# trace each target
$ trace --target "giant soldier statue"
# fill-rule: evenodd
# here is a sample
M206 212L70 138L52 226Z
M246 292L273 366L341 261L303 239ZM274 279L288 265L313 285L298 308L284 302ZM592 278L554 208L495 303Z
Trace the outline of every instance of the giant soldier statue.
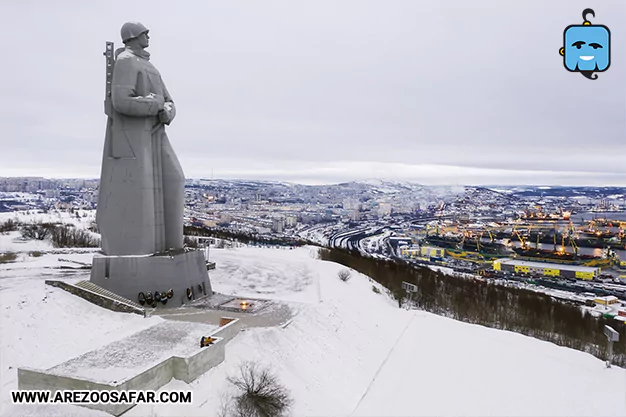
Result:
M149 45L149 30L139 22L128 22L121 27L121 37L125 46L114 52L113 42L108 42L104 53L107 59L105 109L108 118L106 131L96 220L101 236L103 256L95 256L91 276L92 282L127 298L145 298L148 292L173 290L176 296L171 305L178 305L198 297L212 294L203 252L186 250L183 246L184 175L165 131L176 115L176 108L159 72L150 61L150 54L145 50Z
M97 222L102 238L102 251L108 255L130 255L149 254L183 248L184 174L163 127L170 124L176 113L174 103L158 71L150 61L150 54L145 50L149 45L149 30L140 23L130 22L123 25L121 35L125 47L115 52L116 60L112 75L110 108L105 109L109 116L105 142L98 203Z

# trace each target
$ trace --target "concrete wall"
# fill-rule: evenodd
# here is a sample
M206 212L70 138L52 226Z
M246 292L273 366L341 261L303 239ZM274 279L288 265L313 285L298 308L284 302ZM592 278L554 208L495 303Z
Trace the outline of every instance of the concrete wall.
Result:
M239 332L243 326L243 322L239 319L234 318L233 320L224 326L219 327L211 336L214 337L218 337L223 338L226 343L233 339Z
M190 358L184 358L173 356L145 371L137 375L115 385L57 375L43 371L26 368L18 368L18 390L49 390L53 392L67 390L116 390L120 391L135 390L158 390L175 378L189 383L219 364L225 359L225 340L217 337L214 344L201 350ZM88 408L104 411L117 416L132 408L135 404L79 404Z
M157 390L171 381L174 376L174 368L175 362L173 359L178 357L173 356L134 377L129 378L117 385L118 389L125 390Z
M92 292L82 288L71 285L61 281L51 280L46 280L45 284L60 288L64 290L80 297L94 304L113 311L139 314L145 317L145 310L136 308L136 307L119 302Z
M96 390L100 391L107 390L124 389L105 384L97 383L80 379L54 375L45 373L46 372L25 368L18 368L18 390L49 390L53 392L67 390ZM89 408L107 412L116 416L118 416L130 408L134 407L134 404L82 404L80 405Z
M167 307L177 307L190 302L186 294L187 288L192 288L193 294L192 300L207 296L212 295L212 289L209 278L205 259L202 251L193 251L169 256L94 256L90 281L114 293L131 300L137 300L138 294L157 291L165 292L172 288L175 294L168 302ZM197 289L200 284L202 290Z
M222 339L217 339L217 341L212 345L202 349L201 351L189 358L184 359L180 358L174 358L179 360L174 362L174 378L189 383L193 381L210 369L218 365L224 361L225 355L225 341Z
M71 390L157 390L165 385L173 378L190 383L209 370L223 362L225 357L225 345L237 335L243 324L240 319L235 319L229 323L213 332L210 336L216 339L214 344L199 351L189 358L184 358L173 356L145 371L115 385L57 375L43 371L26 368L18 368L18 390L48 390L52 391ZM118 416L134 406L133 404L80 404L88 408L104 411Z

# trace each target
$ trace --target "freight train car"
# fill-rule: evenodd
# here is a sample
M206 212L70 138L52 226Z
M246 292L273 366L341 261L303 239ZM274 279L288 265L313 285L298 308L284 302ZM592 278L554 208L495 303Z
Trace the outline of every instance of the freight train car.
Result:
M583 266L552 263L536 262L513 259L499 259L493 261L493 269L497 271L501 271L519 274L535 276L540 276L556 278L592 280L598 278L600 272L600 268L587 267Z

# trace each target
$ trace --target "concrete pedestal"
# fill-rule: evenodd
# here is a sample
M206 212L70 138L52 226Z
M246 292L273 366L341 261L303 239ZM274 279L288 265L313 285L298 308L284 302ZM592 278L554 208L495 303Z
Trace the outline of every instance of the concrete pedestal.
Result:
M205 258L202 251L191 251L172 255L133 256L95 256L92 265L90 281L116 294L134 301L138 301L138 294L158 291L163 294L172 288L174 295L166 304L157 303L157 307L177 307L201 297L212 295L212 289L209 278ZM191 289L192 294L190 299L187 294L187 289Z

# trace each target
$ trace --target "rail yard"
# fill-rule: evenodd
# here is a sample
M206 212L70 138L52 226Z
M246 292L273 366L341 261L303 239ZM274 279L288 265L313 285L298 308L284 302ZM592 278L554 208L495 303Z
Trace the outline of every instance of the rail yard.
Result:
M582 221L571 220L570 213L557 213L552 215L528 215L506 222L483 219L476 221L460 220L454 216L434 217L413 221L406 227L385 226L344 230L329 236L329 245L360 251L369 255L391 258L422 266L450 268L454 272L478 279L496 280L508 285L522 285L546 292L561 300L591 307L596 306L606 310L605 316L626 321L626 309L620 305L626 302L626 221L595 217Z

